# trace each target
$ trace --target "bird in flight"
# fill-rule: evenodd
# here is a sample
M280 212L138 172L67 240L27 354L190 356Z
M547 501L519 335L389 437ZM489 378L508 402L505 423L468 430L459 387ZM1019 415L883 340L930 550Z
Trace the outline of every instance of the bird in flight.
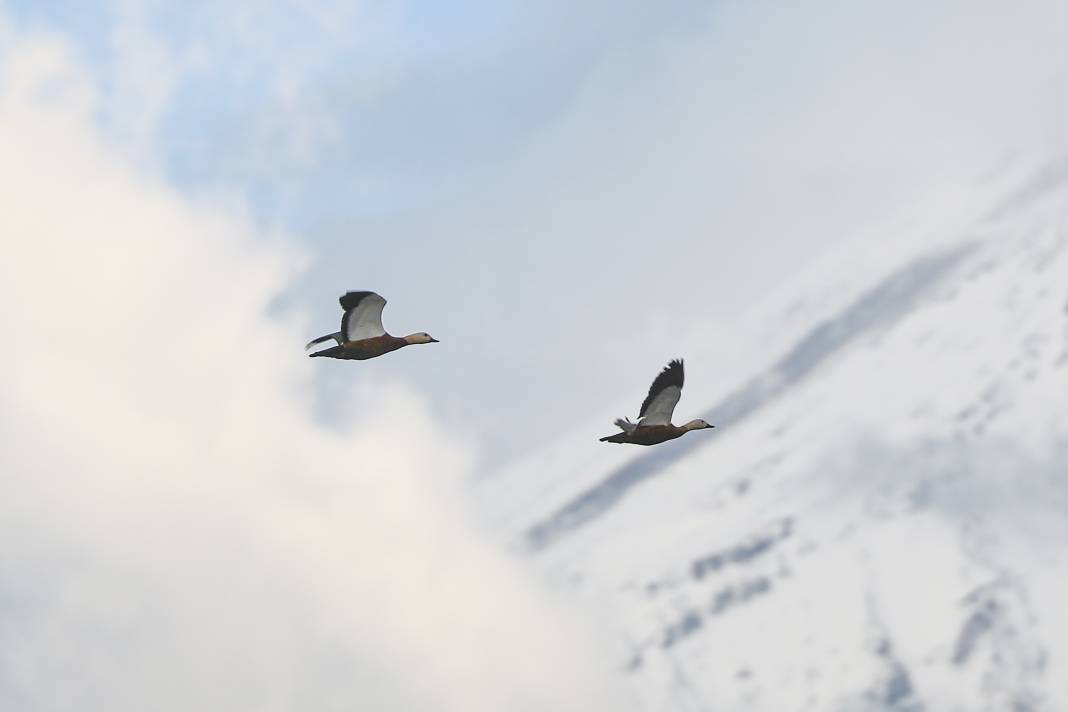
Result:
M382 313L387 301L377 293L369 291L350 291L340 297L339 302L344 311L340 331L313 339L304 348L308 349L318 344L334 340L337 345L309 354L310 357L323 357L340 359L363 360L374 358L396 350L408 345L434 343L439 342L423 331L403 337L397 337L387 334L382 325Z
M648 446L657 444L680 437L689 431L716 427L701 419L692 420L681 426L671 425L671 418L675 407L680 399L684 380L683 361L674 359L657 376L651 386L647 396L641 405L638 422L634 423L624 418L617 419L615 423L623 432L600 438L600 442L625 443Z

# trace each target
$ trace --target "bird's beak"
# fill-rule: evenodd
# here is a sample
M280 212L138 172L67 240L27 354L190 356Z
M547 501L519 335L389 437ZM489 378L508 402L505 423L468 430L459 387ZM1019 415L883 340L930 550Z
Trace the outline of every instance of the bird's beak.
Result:
M432 337L430 339L430 343L439 343L439 340L436 339Z

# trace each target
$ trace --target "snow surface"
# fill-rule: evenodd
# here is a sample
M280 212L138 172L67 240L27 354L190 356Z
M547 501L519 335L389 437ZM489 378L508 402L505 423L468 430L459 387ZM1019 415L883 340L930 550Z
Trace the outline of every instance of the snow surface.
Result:
M931 204L942 206L885 231L873 249L871 235L823 262L743 317L732 342L711 334L708 351L687 356L688 382L675 418L702 417L719 426L653 449L609 447L594 441L642 395L640 387L597 424L575 423L575 435L547 446L532 458L478 485L479 509L532 561L620 631L619 673L649 710L926 710L948 712L1068 710L1068 258L1068 164L1055 164L1008 188L998 185ZM701 373L735 340L747 356L732 366L733 382L702 380Z

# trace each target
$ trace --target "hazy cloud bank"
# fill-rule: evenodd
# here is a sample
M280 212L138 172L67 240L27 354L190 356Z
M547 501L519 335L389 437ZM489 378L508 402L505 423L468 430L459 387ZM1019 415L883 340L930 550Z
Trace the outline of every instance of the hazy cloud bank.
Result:
M0 55L0 232L0 326L8 346L0 355L0 469L5 473L0 517L0 707L24 710L268 710L309 709L472 710L619 709L593 628L536 586L474 531L456 494L473 461L474 448L432 418L422 397L396 382L340 390L340 422L324 427L311 416L312 363L299 352L308 328L300 314L267 317L269 303L290 282L303 258L285 235L264 234L231 205L185 198L152 173L134 170L93 128L98 88L72 63L68 46L53 38L23 39L5 28Z

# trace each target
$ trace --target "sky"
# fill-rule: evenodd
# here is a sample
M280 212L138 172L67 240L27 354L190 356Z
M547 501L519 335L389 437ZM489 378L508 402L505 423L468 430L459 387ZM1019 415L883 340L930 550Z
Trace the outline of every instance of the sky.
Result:
M332 418L338 390L357 380L403 379L430 396L435 414L466 426L480 440L479 471L484 474L596 414L625 387L639 388L660 366L720 332L730 344L730 325L752 304L815 258L948 187L979 179L1009 159L1059 145L1064 112L1058 3L1031 1L1009 11L998 3L942 0L901 9L829 0L804 9L788 3L623 2L539 3L332 2L325 0L181 4L124 0L111 3L14 3L7 14L21 32L60 33L101 94L95 124L125 154L159 172L182 194L226 196L260 226L288 231L307 248L308 265L274 300L275 307L313 314L304 341L336 328L338 295L349 289L376 289L389 300L384 323L393 333L429 332L442 341L432 356L416 348L374 364L315 363L319 413ZM715 364L698 364L714 378Z
M0 698L21 709L137 709L166 682L168 709L347 709L354 696L396 709L579 709L612 699L611 634L548 590L480 531L463 495L465 486L577 426L604 435L592 418L613 404L635 409L651 377L667 360L718 346L732 363L761 352L736 336L747 309L823 254L926 201L1024 156L1038 161L1063 150L1067 52L1059 32L1068 10L1055 2L810 3L668 2L238 2L15 2L0 3L0 186L3 190L0 325L18 347L0 356L0 449L9 481L0 521ZM390 300L383 321L393 334L427 331L442 341L363 364L305 359L303 343L337 328L339 293L372 288ZM689 359L689 379L729 379L716 364Z

